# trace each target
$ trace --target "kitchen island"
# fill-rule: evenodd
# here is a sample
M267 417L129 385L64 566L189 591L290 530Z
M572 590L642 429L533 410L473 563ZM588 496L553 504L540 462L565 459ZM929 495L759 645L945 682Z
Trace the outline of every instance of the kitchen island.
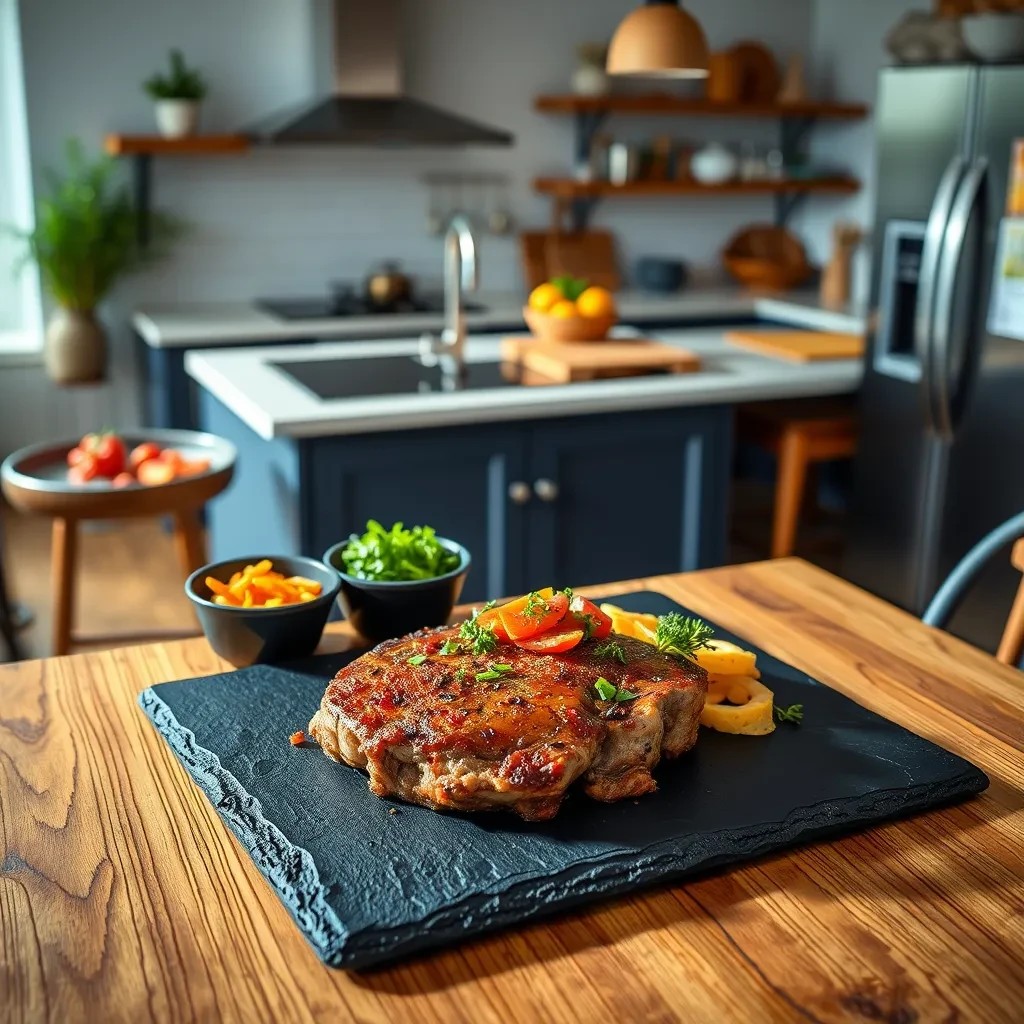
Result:
M231 440L240 450L235 484L209 511L212 556L301 553L317 555L373 518L430 524L468 546L475 561L464 593L473 600L523 591L540 579L553 585L586 584L611 575L641 575L720 564L725 558L734 405L740 402L852 393L859 384L863 366L855 359L794 365L728 345L720 328L660 333L660 341L696 352L703 366L695 373L529 387L502 382L497 337L471 337L466 348L470 387L456 391L430 391L430 379L408 379L419 347L415 340L337 343L188 353L186 368L198 384L201 427Z
M442 325L441 312L405 312L284 318L252 302L179 304L138 309L132 320L145 387L146 421L149 426L188 429L198 426L194 392L184 366L187 350L264 345L414 337L423 332L440 332ZM647 330L752 323L778 324L805 329L863 334L865 327L863 311L853 308L838 310L823 308L815 291L798 291L772 296L759 294L736 287L695 287L664 295L627 291L616 294L621 322ZM490 292L472 296L472 307L466 310L467 329L475 333L523 332L522 296L512 292Z
M229 671L202 638L0 666L0 911L5 1021L344 1021L503 1022L540 1021L1016 1021L1024 998L1022 910L1024 754L1024 694L1017 670L808 564L790 559L668 578L602 583L594 594L649 589L663 593L884 716L976 763L991 779L989 790L968 802L538 921L367 973L332 970L318 960L277 895L137 706L138 693L156 683ZM352 645L351 631L337 624L325 636L324 651ZM739 772L743 745L765 741L736 736ZM303 723L281 722L281 742L287 750L287 732Z

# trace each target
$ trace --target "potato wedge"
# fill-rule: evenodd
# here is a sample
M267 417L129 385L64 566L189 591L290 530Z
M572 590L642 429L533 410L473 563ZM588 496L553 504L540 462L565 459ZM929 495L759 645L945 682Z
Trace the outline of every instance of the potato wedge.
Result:
M712 639L707 647L699 649L693 656L693 660L710 674L725 675L752 676L756 669L756 654L724 640Z
M774 731L773 692L754 678L733 676L710 681L707 701L700 717L701 725L726 733L748 735L767 735ZM737 704L726 702L746 695L745 703Z

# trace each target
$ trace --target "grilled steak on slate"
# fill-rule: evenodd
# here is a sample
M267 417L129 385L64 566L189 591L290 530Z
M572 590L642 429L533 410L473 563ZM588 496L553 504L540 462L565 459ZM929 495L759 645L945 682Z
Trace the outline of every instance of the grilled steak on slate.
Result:
M663 756L675 757L694 746L707 688L707 674L698 666L660 654L652 646L631 638L614 636L626 654L626 664L593 653L598 644L591 640L562 655L540 655L503 643L492 655L439 654L446 640L458 640L458 628L443 627L384 642L342 669L329 684L308 731L329 757L368 771L371 791L437 809L468 811L506 807L528 820L547 820L556 814L568 787L580 777L589 796L608 802L655 791L651 770ZM600 700L593 686L600 677L639 696L621 703ZM512 667L498 679L479 681L475 676L496 663ZM423 664L409 665L408 658L426 653Z

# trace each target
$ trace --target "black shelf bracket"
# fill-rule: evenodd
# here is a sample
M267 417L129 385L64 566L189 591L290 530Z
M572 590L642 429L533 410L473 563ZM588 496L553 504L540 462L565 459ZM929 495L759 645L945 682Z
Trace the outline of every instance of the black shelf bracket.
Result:
M134 200L137 222L137 240L140 247L147 247L150 237L150 219L152 192L152 155L148 153L134 153L132 157L132 173Z
M785 227L793 214L806 197L806 193L797 191L776 193L774 197L775 226Z

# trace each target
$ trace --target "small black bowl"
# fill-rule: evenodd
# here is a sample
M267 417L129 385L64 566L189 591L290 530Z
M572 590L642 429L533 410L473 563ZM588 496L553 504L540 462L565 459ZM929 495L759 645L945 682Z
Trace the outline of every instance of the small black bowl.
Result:
M210 564L191 574L185 584L185 592L192 602L207 639L216 653L238 667L261 663L273 663L301 658L312 654L319 642L332 606L341 584L338 574L318 560L300 556L279 556L275 555L231 559ZM238 571L265 558L272 562L273 570L288 576L301 576L321 582L322 593L311 602L268 608L242 608L215 604L205 581L207 576L226 582Z
M676 259L649 256L638 259L635 266L635 281L642 290L660 294L667 294L677 292L687 283L688 271L684 262Z
M363 637L372 642L398 637L422 628L441 625L446 623L459 597L471 564L471 556L463 546L451 540L439 537L437 541L460 557L459 566L444 575L423 580L403 581L370 581L345 573L341 553L350 541L342 541L327 549L323 557L324 562L341 576L340 605L346 617Z

